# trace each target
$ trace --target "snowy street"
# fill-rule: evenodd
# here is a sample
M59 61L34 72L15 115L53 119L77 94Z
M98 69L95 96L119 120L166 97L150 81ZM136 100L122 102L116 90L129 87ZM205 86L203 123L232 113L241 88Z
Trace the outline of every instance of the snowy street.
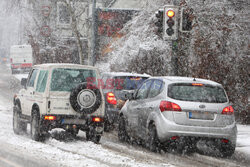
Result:
M116 131L105 133L99 145L86 140L84 132L80 132L76 138L65 138L63 135L65 131L58 129L51 131L51 136L44 143L36 142L30 139L29 126L28 127L28 133L21 135L15 135L12 129L12 95L20 88L19 85L20 74L15 77L11 76L10 71L4 66L0 66L1 76L0 80L1 86L0 109L0 144L1 148L0 153L0 164L5 164L2 166L12 166L16 167L23 166L67 166L71 167L76 166L139 166L143 167L148 166L164 166L168 167L173 166L231 166L243 166L250 162L250 153L249 155L250 146L249 142L250 136L250 127L241 125L238 126L239 130L237 147L232 159L228 159L216 158L210 155L202 155L195 153L192 155L181 155L170 153L153 153L142 147L135 144L132 145L121 143L118 140ZM11 81L11 84L5 84L5 80ZM11 85L12 89L8 89Z
M41 1L27 0L0 0L0 157L0 167L246 167L250 167L250 57L249 46L250 14L250 0L231 0L227 1L215 0L67 0L45 0Z

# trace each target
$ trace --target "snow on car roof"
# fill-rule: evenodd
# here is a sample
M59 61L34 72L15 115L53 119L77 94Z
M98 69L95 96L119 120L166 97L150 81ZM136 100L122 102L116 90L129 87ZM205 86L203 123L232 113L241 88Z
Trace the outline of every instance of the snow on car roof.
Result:
M194 82L206 84L215 85L222 85L214 81L204 79L198 78L188 77L172 76L163 76L161 77L156 77L154 78L159 78L167 80L171 82L183 82L194 83Z
M42 64L36 65L33 67L38 68L70 68L68 67L73 68L86 68L93 69L97 69L96 67L84 65L77 64L63 63L49 63L47 64Z
M102 73L102 75L106 75L119 76L130 76L145 77L152 77L150 75L146 74L131 73L125 72L106 72Z

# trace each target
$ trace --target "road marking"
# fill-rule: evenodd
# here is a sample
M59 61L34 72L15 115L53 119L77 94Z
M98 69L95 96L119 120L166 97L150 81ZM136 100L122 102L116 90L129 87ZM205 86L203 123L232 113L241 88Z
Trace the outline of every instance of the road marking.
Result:
M22 167L18 165L2 157L0 157L0 161L2 161L8 164L9 165L13 166L14 167Z

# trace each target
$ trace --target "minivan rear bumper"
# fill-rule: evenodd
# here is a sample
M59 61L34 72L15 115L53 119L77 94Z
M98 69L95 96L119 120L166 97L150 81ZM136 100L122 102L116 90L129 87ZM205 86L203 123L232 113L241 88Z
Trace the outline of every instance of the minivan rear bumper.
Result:
M163 117L162 117L156 121L157 126L157 132L160 142L164 142L170 139L171 137L176 136L183 137L181 136L200 137L213 138L230 140L232 144L236 145L237 131L237 127L235 121L233 124L225 126L226 127L207 127L195 126L179 125L174 122Z

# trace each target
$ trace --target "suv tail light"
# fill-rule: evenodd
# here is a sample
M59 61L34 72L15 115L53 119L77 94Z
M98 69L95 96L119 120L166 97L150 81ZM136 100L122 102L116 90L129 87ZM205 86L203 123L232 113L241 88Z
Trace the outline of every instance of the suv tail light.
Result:
M117 104L117 101L115 97L114 93L110 92L108 94L107 92L106 98L108 103L115 105Z
M174 103L167 101L161 101L160 105L159 109L160 107L161 112L166 111L181 111L181 107L178 105Z
M56 120L56 116L51 116L47 115L49 116L44 116L44 120L48 120L53 121L51 120Z
M97 122L103 122L103 118L97 117L92 117L92 121L95 122L99 123Z
M224 143L228 143L230 141L226 139L222 139L221 142Z
M234 112L234 110L232 106L227 106L229 107L225 107L222 111L222 114L227 115L232 115Z

